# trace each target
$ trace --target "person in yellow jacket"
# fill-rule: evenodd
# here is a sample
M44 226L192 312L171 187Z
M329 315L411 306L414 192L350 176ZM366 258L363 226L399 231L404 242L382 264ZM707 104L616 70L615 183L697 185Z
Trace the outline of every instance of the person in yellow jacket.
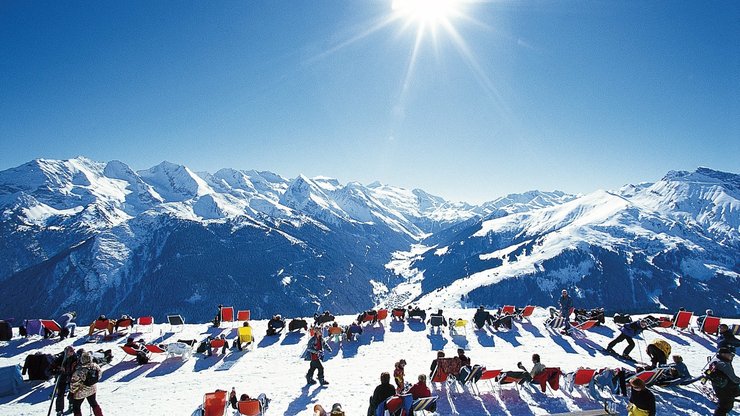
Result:
M655 402L655 398L652 392L646 388L644 381L638 378L633 378L630 382L632 392L629 400L628 409L628 416L655 416L656 412Z
M651 364L650 368L654 368L658 365L663 365L664 367L667 363L667 359L671 353L671 348L670 344L666 341L662 339L656 339L648 345L647 349L647 353L651 360Z

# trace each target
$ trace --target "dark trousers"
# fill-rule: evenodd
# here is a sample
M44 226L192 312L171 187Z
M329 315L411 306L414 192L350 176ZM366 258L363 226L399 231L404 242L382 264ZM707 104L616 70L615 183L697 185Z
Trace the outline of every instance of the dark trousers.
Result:
M718 403L716 408L713 414L715 416L725 416L729 414L732 410L734 405L734 397L722 396L718 395Z
M57 412L64 410L64 402L65 394L68 384L68 380L66 375L60 375L58 381L56 393L56 398L55 407Z
M635 346L635 343L632 338L628 336L623 333L619 333L621 334L615 339L608 344L607 349L612 350L614 346L622 341L626 340L628 344L627 349L626 347L622 355L629 355L629 354Z
M648 355L651 357L651 365L654 369L658 365L666 365L667 361L667 358L664 352L655 346L651 344L652 345L648 345L647 350Z
M308 379L312 379L315 371L318 370L318 379L323 381L324 377L324 368L320 360L318 359L313 360L313 358L310 363L310 367L307 376Z
M93 411L94 416L102 416L103 414L101 409L96 400L96 394L91 395L86 398ZM85 399L73 399L73 406L74 416L82 416L81 408L82 404Z

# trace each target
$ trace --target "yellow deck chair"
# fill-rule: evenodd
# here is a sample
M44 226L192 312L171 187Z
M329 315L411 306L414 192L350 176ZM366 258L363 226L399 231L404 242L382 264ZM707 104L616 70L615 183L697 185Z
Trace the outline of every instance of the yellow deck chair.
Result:
M460 319L454 320L454 324L452 328L456 334L460 334L460 327L467 336L467 332L468 320Z
M238 332L239 341L243 344L247 344L247 347L251 349L253 348L254 340L252 333L252 327L247 327L241 326L243 327L238 327L237 334Z

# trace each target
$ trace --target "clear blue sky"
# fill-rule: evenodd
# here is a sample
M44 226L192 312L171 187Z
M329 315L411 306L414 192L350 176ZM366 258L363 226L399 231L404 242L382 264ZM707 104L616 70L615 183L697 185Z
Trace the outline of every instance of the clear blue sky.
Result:
M0 170L37 158L67 158L82 155L101 161L119 159L140 170L165 160L212 172L222 167L270 170L287 177L327 175L344 181L381 182L412 188L418 187L450 199L480 202L505 194L533 189L585 192L659 178L668 170L691 170L700 165L740 173L740 1L649 1L499 1L462 3L460 16L448 17L456 36L438 24L434 38L427 29L414 52L419 22L393 13L390 0L169 2L163 1L4 1L0 1Z

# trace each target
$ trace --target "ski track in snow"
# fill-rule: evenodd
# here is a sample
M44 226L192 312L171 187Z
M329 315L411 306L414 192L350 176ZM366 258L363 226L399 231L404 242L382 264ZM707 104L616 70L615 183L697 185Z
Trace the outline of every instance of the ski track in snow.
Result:
M247 393L254 396L264 392L272 400L267 415L311 415L314 404L318 403L329 409L334 402L341 403L347 415L365 415L369 399L382 371L392 372L396 361L403 358L407 361L406 381L415 382L419 373L427 374L436 350L444 350L449 358L459 348L464 348L474 363L493 369L515 370L518 360L531 367L531 354L539 353L546 366L559 366L566 373L583 366L595 368L624 366L622 362L595 351L586 345L604 345L617 334L616 326L609 321L606 326L587 333L587 339L575 339L552 334L544 326L546 311L538 308L531 322L517 322L511 332L489 332L467 329L467 335L452 336L446 330L440 335L431 335L429 327L417 322L396 323L389 320L374 327L367 327L357 343L346 343L341 347L330 341L333 351L326 354L324 365L329 387L305 386L308 362L299 358L309 337L306 333L289 333L274 337L264 337L267 321L252 321L257 340L253 350L242 352L235 351L206 358L197 353L188 361L156 355L149 364L139 366L119 349L127 337L96 344L85 344L82 337L60 341L32 338L0 343L0 367L23 363L27 355L37 352L58 353L67 345L88 349L113 349L113 365L105 366L97 396L105 415L192 415L202 402L203 394L218 389L229 390L234 386L238 394ZM492 393L486 382L479 382L481 396L473 395L468 388L459 393L440 385L433 386L432 393L440 396L437 415L537 415L599 408L600 404L575 391L570 397L564 390L543 394L537 390L505 388L498 393ZM646 343L658 337L666 339L673 348L672 354L681 354L693 375L699 375L715 343L708 336L663 329L644 333L645 340L638 340L633 356L644 362ZM668 389L655 388L659 415L709 415L715 405L691 387ZM51 382L41 383L25 381L20 395L0 398L0 415L39 415L48 411ZM206 324L187 325L182 332L168 333L169 325L160 324L152 332L134 336L150 340L204 339L207 334L225 333L229 339L234 339L236 328L215 329ZM471 318L475 310L447 310L446 317ZM626 414L626 398L617 398L620 414ZM349 323L355 316L341 316L336 319L342 325ZM89 406L83 404L83 414L89 413ZM735 360L735 372L739 373L740 364ZM78 328L83 335L87 328Z

